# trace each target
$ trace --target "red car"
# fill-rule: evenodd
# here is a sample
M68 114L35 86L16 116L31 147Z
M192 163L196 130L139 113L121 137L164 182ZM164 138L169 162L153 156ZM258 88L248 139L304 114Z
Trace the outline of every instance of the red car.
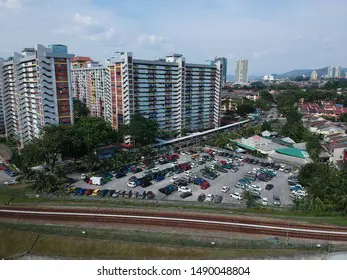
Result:
M171 157L177 159L179 159L181 157L177 154L172 154Z
M87 189L84 194L85 195L89 196L90 195L93 193L93 189Z
M202 189L206 189L210 187L210 184L206 181L204 182L200 185L201 190Z
M220 162L223 166L224 165L227 163L225 160L220 160Z

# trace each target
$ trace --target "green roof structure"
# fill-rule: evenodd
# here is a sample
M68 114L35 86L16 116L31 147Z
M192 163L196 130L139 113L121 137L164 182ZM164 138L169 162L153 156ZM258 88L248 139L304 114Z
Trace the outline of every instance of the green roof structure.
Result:
M236 144L238 147L252 151L256 151L257 149L253 147L243 144L234 140L229 139L230 141L236 143Z
M295 148L282 148L280 149L274 150L278 153L294 157L301 158L305 158L305 153L299 149Z

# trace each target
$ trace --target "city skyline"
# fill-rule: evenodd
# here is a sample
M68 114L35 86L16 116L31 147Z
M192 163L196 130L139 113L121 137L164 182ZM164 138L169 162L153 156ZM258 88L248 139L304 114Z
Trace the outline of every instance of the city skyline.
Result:
M5 39L0 46L0 57L8 57L17 46L32 46L38 42L44 45L58 42L69 46L70 52L80 56L89 56L103 63L106 58L113 56L116 51L131 51L146 59L156 59L171 53L184 53L187 59L195 63L201 63L216 56L226 57L229 62L227 71L229 75L235 72L235 62L238 57L247 57L250 65L249 75L258 75L270 73L282 73L295 69L316 69L325 65L336 64L343 65L347 58L343 47L347 39L341 35L347 20L343 14L347 4L340 1L288 1L284 2L271 0L259 1L235 1L228 0L206 1L159 1L155 0L141 1L137 0L125 1L66 1L0 0L0 30ZM224 28L228 26L242 26L242 28ZM178 17L176 7L180 7ZM316 30L307 34L306 30ZM61 11L57 15L56 10ZM205 20L209 18L214 21Z

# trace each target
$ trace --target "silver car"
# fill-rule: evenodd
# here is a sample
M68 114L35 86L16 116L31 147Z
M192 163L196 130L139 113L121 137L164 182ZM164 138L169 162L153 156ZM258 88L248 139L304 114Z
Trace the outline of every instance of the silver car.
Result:
M279 196L277 195L273 195L273 205L276 206L280 206L281 205L281 201Z

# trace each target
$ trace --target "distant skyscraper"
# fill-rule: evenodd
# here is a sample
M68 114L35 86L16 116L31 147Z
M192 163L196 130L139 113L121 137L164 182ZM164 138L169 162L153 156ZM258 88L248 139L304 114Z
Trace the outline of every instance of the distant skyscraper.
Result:
M327 77L329 78L333 78L334 76L334 67L335 66L331 65L329 66L328 67Z
M248 81L248 60L246 59L238 59L236 62L235 81L236 84L240 84L247 83Z
M227 59L224 57L216 57L214 61L211 61L212 66L213 65L217 62L220 61L222 65L222 81L223 85L226 83L227 79Z
M337 78L341 76L341 68L338 64L335 69L335 76L334 74L335 78Z
M318 80L318 75L316 71L314 71L316 70L312 71L311 76L311 80L314 81Z

